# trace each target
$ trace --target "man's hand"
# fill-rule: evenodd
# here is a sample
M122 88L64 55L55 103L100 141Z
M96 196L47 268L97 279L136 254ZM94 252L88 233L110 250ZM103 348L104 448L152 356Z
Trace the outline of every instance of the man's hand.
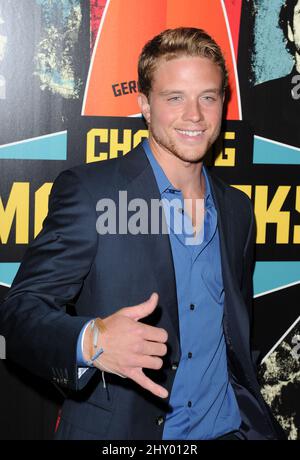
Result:
M163 363L162 357L167 354L167 348L166 344L168 337L167 332L163 329L144 324L138 321L148 316L155 310L158 302L158 293L153 293L148 300L136 306L123 308L107 318L102 319L105 326L105 331L99 334L98 347L102 347L104 351L97 360L94 361L94 365L102 370L122 375L131 379L157 396L165 399L168 395L168 391L164 388L154 382L144 374L143 368L154 369L158 370L162 367ZM91 340L90 334L85 334L83 351L85 359L90 359L89 353Z

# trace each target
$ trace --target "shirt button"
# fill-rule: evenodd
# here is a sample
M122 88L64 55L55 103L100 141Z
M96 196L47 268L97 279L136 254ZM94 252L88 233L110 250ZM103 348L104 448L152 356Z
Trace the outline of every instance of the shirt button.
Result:
M161 426L164 422L164 417L162 416L160 416L156 418L156 425Z
M192 406L192 402L190 401L188 401L188 407L191 407Z
M176 362L172 363L171 368L173 370L177 370L178 368L178 364L179 363Z
M190 352L189 351L188 356L189 359L192 358L192 352Z
M182 208L178 208L178 211L182 214L184 214L184 209Z
M194 304L190 304L190 309L193 310L195 309L195 305Z

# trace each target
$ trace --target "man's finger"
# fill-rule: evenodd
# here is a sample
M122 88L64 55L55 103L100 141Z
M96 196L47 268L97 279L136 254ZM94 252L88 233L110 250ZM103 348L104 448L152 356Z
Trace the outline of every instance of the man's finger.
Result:
M152 341L153 342L166 343L168 339L168 334L166 330L165 329L152 326L145 324L142 325L143 329L143 333L142 337L146 340Z
M141 345L140 346L140 354L144 355L153 356L165 356L167 352L167 347L165 344L161 343L147 341L143 341Z
M160 357L143 355L134 355L128 359L128 363L127 364L129 368L143 368L157 370L161 369L162 365L163 365L163 361Z
M120 314L121 314L136 321L137 321L150 315L155 309L157 305L158 301L158 294L156 293L152 293L152 295L144 302L138 305L131 307L127 307L120 310Z
M145 375L141 369L135 369L130 373L129 377L142 387L149 391L153 394L161 398L167 398L168 396L168 391L163 387L157 384Z

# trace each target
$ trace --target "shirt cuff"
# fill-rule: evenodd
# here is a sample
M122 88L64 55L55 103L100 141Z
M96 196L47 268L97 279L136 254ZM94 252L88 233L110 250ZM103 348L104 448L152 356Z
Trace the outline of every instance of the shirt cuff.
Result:
M87 328L91 322L92 321L88 321L83 327L79 335L77 342L77 351L76 358L78 367L84 367L82 368L93 367L88 365L83 356L83 345L84 335Z

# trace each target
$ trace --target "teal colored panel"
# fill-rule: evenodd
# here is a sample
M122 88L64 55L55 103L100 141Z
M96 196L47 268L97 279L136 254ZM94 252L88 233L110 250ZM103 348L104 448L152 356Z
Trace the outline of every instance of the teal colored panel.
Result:
M253 164L300 164L300 149L295 147L289 146L273 141L265 139L255 136L254 141Z
M61 132L13 143L0 146L0 159L10 159L33 160L67 160L67 131Z
M11 285L20 265L20 263L0 263L0 284Z
M296 261L264 262L256 262L254 274L254 295L258 295L268 291L274 290L289 284L300 282L300 262Z

